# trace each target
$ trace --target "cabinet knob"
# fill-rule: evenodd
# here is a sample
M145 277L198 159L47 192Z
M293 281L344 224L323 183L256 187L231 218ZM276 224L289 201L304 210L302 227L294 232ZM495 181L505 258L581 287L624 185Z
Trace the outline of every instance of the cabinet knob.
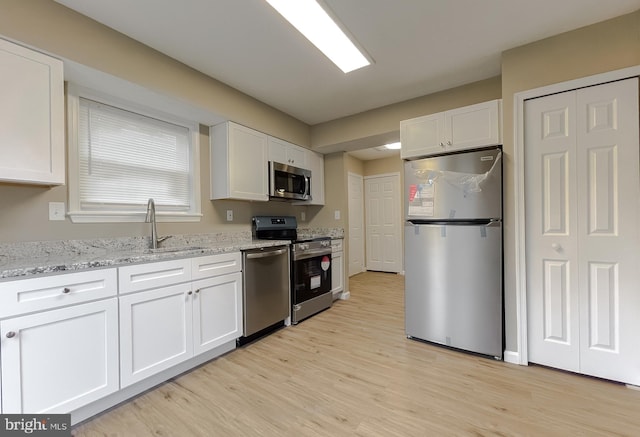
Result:
M441 141L440 145L443 149L445 146L446 145L442 142Z
M450 141L447 141L447 145L452 146L452 141L448 140Z
M200 289L196 289L195 292L197 295L200 291Z
M64 294L68 294L71 291L70 288L66 287L62 290L63 295Z
M15 337L16 333L13 331L9 331L6 335L7 338L11 338Z
M191 295L194 293L191 291L192 290L188 291L188 293L186 294Z

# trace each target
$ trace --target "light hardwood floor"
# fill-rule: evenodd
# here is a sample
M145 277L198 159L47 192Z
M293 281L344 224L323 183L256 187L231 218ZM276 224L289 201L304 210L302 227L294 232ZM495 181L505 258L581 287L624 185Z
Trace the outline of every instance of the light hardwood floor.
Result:
M77 436L434 436L459 435L605 436L616 435L640 436L640 392L609 382L534 366L517 366L406 339L404 334L403 277L391 274L366 272L350 279L351 300L335 302L332 308L297 325L283 329L257 342L238 349L75 428L73 434Z

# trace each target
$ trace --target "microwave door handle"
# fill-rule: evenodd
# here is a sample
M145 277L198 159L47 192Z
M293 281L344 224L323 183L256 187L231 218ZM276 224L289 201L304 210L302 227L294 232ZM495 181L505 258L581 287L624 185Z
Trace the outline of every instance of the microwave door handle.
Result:
M305 191L304 195L305 199L309 197L310 193L309 192L309 177L305 176Z

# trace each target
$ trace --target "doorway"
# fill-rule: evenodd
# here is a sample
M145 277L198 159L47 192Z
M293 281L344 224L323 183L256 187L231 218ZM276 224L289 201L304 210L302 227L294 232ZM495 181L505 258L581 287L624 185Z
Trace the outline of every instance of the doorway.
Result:
M364 197L366 208L365 232L366 238L366 270L400 273L402 270L402 253L401 208L400 174L396 173L365 177L365 193Z

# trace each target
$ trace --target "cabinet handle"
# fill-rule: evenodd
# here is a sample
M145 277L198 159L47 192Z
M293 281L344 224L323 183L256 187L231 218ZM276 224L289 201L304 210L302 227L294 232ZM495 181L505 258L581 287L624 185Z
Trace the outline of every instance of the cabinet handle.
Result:
M71 291L70 288L66 287L62 290L63 295L64 294L68 294Z
M6 335L7 338L11 338L15 337L16 333L13 331L9 331Z

